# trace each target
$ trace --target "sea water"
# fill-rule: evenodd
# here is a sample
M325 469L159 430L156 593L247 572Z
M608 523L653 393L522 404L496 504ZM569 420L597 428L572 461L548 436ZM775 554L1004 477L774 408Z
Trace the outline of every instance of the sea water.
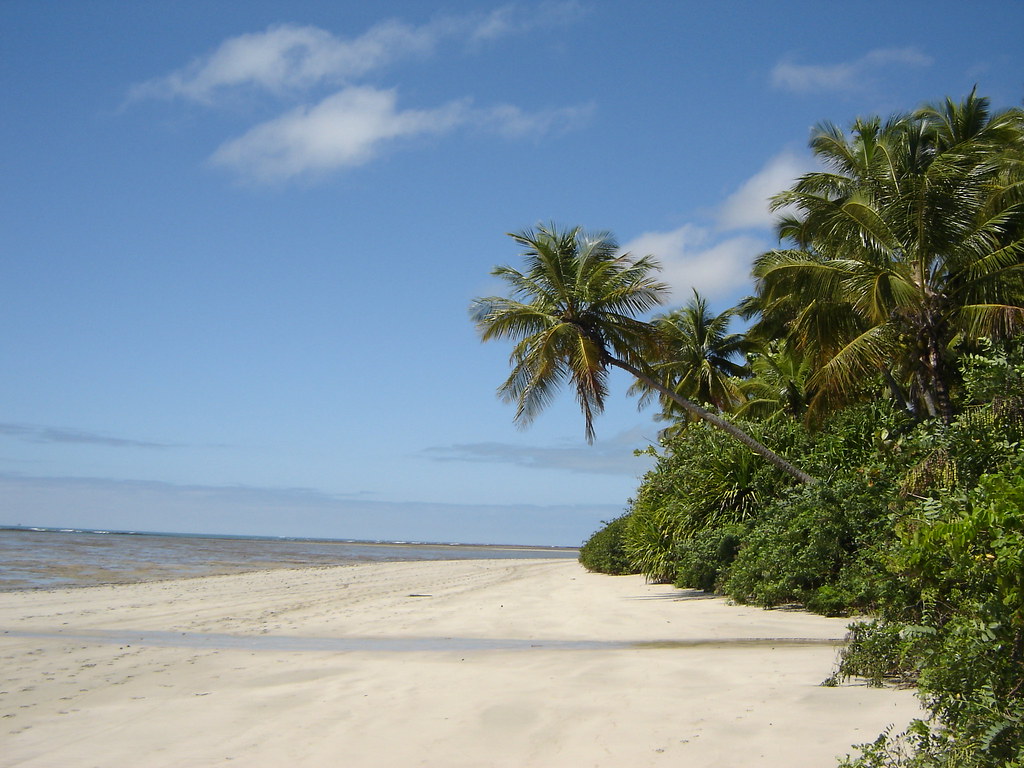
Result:
M74 587L222 574L268 569L343 565L361 562L464 559L545 558L576 558L577 549L559 548L354 541L124 532L66 529L0 528L0 591L27 589Z

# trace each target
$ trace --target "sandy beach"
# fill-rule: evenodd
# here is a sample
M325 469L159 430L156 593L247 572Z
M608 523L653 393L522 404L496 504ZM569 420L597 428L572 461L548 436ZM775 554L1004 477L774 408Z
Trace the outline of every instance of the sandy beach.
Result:
M763 611L632 577L591 575L571 560L485 560L393 563L261 572L130 585L0 593L0 765L101 767L194 766L437 766L442 767L519 766L690 766L830 766L855 743L871 740L890 723L900 728L920 711L912 693L851 684L832 688L819 685L832 671L847 622L789 610Z

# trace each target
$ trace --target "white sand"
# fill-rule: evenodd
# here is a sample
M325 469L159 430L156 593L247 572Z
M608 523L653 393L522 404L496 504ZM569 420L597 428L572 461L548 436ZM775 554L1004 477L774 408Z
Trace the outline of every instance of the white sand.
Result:
M912 693L850 685L829 689L818 684L833 671L837 648L819 641L844 638L846 622L793 611L764 611L644 582L642 578L589 575L575 561L494 560L371 564L336 568L292 570L74 590L0 593L0 766L136 767L230 766L304 768L308 766L566 767L721 766L829 766L854 743L871 740L889 724L903 727L919 710ZM817 644L780 643L787 638L818 640ZM666 647L632 646L665 641Z

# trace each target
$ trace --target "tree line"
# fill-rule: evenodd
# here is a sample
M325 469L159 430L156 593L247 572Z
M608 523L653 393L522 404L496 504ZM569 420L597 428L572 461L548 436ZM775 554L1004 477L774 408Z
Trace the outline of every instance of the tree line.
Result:
M719 592L766 607L795 602L826 614L861 614L831 683L853 676L915 684L931 715L904 733L882 735L846 764L864 766L1022 766L1024 759L1024 352L1024 115L1020 109L993 110L988 99L974 93L893 116L858 119L846 129L827 122L816 127L809 146L821 166L772 198L780 246L753 259L753 294L719 315L696 291L684 307L650 317L668 298L655 258L622 253L612 235L548 225L510 235L523 250L521 267L496 267L510 294L476 299L470 308L483 340L511 340L511 371L498 394L515 405L515 420L525 426L567 385L582 410L587 440L594 439L594 417L604 409L612 369L629 372L642 403L655 403L665 428L651 452L657 459L623 516L604 525L580 549L586 567L607 573L642 572L650 579ZM733 318L747 320L745 333L730 332Z

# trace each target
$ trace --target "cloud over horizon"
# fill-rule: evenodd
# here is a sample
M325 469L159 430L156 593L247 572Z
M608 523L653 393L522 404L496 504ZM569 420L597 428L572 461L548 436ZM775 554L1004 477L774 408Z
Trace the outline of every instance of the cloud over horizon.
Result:
M476 504L376 501L304 488L193 485L93 477L39 476L0 472L0 492L6 501L0 525L17 525L30 520L32 526L117 531L139 531L138 509L148 510L151 519L165 522L145 530L161 532L329 538L339 539L577 546L603 520L621 513L620 505L584 505ZM502 523L502 535L494 536L496 520Z
M47 444L88 444L115 447L136 447L160 449L174 447L172 444L117 437L105 434L71 428L15 423L0 423L0 436L6 436L32 443Z
M459 461L506 464L537 469L554 470L566 470L577 473L639 476L653 466L653 460L645 456L636 457L634 449L646 447L652 440L644 436L644 430L638 427L618 434L606 440L597 441L593 445L539 446L527 446L495 442L484 442L429 448L423 452L430 458L437 461Z

